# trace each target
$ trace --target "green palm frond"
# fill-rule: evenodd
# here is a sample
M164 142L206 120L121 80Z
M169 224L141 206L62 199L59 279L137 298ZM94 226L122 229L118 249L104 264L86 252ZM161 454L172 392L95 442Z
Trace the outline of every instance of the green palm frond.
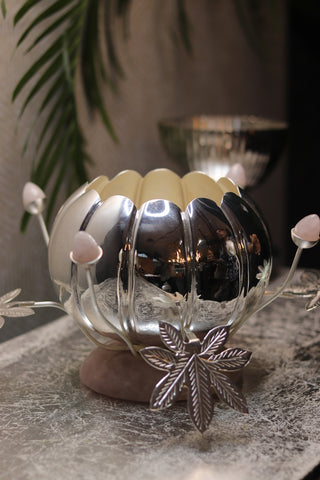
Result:
M39 116L46 109L47 117L40 132L31 174L31 180L45 190L50 180L52 184L50 195L48 196L47 221L50 219L59 190L64 184L69 192L73 185L84 183L87 179L86 164L88 159L85 150L85 140L79 124L75 94L75 80L81 43L81 36L86 14L86 1L57 0L35 17L32 22L22 34L19 39L17 45L24 43L35 28L39 29L48 18L55 14L54 21L40 32L28 49L32 50L41 40L54 37L48 49L36 60L22 77L14 90L12 98L14 101L22 90L29 88L20 112L21 116L25 109L36 95L44 89L46 93L38 111ZM42 0L28 0L15 15L14 22L15 26L37 4ZM28 215L25 213L20 227L24 230L28 221ZM33 86L29 87L31 80L37 79ZM56 32L59 27L58 35L51 35Z
M185 5L185 1L183 0L177 0L177 15L178 21L179 35L188 53L192 53L192 45L190 36L191 26L186 10Z
M7 13L6 6L5 0L1 0L1 11L4 19L6 16L6 11Z
M124 37L128 39L129 11L132 0L51 0L25 0L14 17L14 26L27 17L32 19L17 41L17 47L25 46L27 54L46 39L46 49L22 76L11 95L13 101L25 90L25 99L20 112L20 117L34 98L41 92L43 97L37 113L44 116L43 124L38 133L38 141L32 165L31 180L39 185L43 190L47 188L50 180L51 191L48 195L47 222L50 220L59 191L64 185L68 193L87 180L86 166L91 160L87 154L85 138L80 128L75 93L76 74L80 73L84 93L89 111L98 113L110 137L117 143L117 137L103 99L102 90L104 86L116 92L118 81L125 76L117 54L114 27L122 24ZM178 33L187 51L191 51L191 43L188 34L189 24L183 0L176 0L178 25ZM24 214L20 229L25 230L28 220L28 214ZM6 15L6 1L1 0L2 15ZM102 51L102 41L105 42L106 56ZM29 147L27 138L24 149ZM103 26L103 38L99 37ZM33 32L32 40L27 44Z

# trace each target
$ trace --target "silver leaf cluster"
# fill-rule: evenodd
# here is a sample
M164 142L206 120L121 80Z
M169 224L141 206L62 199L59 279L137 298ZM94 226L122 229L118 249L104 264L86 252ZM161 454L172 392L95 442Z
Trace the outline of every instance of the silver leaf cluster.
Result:
M156 386L151 397L150 404L151 410L160 410L170 407L179 396L184 386L188 387L188 408L191 420L201 433L208 429L214 412L214 393L232 408L244 413L248 412L246 401L242 393L224 372L239 370L250 362L251 352L238 348L222 349L229 335L229 326L222 326L216 327L209 331L202 341L195 337L188 341L185 341L180 331L168 323L160 321L159 326L161 339L167 349L159 347L145 347L140 352L145 361L157 369L166 371L167 373Z
M13 302L14 299L21 293L21 289L18 288L3 295L0 299L0 329L4 325L5 321L3 317L21 317L28 316L34 314L34 311L30 307L24 306L19 305L19 302Z

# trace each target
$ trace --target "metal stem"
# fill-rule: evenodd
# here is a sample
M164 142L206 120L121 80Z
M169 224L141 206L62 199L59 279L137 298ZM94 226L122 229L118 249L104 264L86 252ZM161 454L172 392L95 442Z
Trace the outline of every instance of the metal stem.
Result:
M303 249L299 247L298 247L295 254L291 267L287 276L284 282L280 288L270 297L264 302L262 304L258 305L256 309L252 312L250 312L250 316L258 312L274 301L276 299L283 293L285 289L292 279L296 271Z
M47 247L49 243L49 236L42 213L39 213L36 215L38 220L43 237Z
M20 302L15 302L15 305L20 306L22 306L34 308L46 308L50 307L59 309L67 313L67 312L61 303L52 301L43 301L39 302L35 301L18 301Z
M192 332L188 329L189 330L185 329L184 330L185 338L189 341L187 342L198 341L199 341L199 338Z
M98 304L95 291L94 288L91 271L89 266L87 266L86 269L86 273L87 281L89 288L92 303L97 313L110 328L127 344L131 352L136 356L137 354L134 348L134 347L129 339L126 334L116 328L105 316L101 310Z
M72 316L77 323L81 330L90 341L99 347L106 348L106 344L96 339L90 332L93 331L103 336L107 339L110 339L105 335L98 332L98 331L88 318L82 307L80 298L78 290L77 277L77 265L72 263L71 284L73 293L71 297L72 305Z

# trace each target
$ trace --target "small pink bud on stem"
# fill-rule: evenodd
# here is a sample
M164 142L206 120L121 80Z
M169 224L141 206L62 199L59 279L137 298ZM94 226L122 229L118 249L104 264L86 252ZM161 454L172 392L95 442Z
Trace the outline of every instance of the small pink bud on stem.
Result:
M311 214L301 219L295 226L291 231L292 240L298 247L303 248L311 248L319 242L320 236L320 217L316 214Z
M23 205L25 210L29 213L33 215L37 215L43 212L46 196L42 189L35 184L31 182L27 182L24 187L22 195Z
M88 265L96 263L101 257L103 253L102 248L98 245L93 237L88 233L84 231L80 231L76 233L74 238L72 252L70 253L70 257L73 262L82 265Z

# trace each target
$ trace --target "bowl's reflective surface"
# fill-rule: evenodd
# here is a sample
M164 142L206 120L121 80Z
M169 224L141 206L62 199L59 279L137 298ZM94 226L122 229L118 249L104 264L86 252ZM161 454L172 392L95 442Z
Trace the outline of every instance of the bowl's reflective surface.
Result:
M103 249L103 256L96 265L92 267L98 304L106 317L118 328L123 328L133 343L146 344L159 343L159 320L169 322L179 328L183 323L200 336L216 325L230 324L234 329L244 320L263 295L271 273L271 256L268 232L255 208L246 197L229 192L224 195L221 206L206 198L195 198L183 212L174 203L163 199L146 201L138 210L130 199L120 195L114 195L101 202L97 193L84 187L66 203L56 218L49 243L49 266L51 277L58 290L60 299L72 317L79 318L83 329L88 328L107 336L111 329L98 318L90 297L83 269L71 263L69 256L73 238L78 230L85 230L92 235Z
M221 177L226 175L232 165L239 163L244 167L247 179L247 186L254 186L264 179L266 175L272 168L281 154L285 144L287 132L287 123L251 116L218 116L202 115L198 116L159 121L159 127L160 137L163 145L169 156L191 170L201 170L216 180Z

